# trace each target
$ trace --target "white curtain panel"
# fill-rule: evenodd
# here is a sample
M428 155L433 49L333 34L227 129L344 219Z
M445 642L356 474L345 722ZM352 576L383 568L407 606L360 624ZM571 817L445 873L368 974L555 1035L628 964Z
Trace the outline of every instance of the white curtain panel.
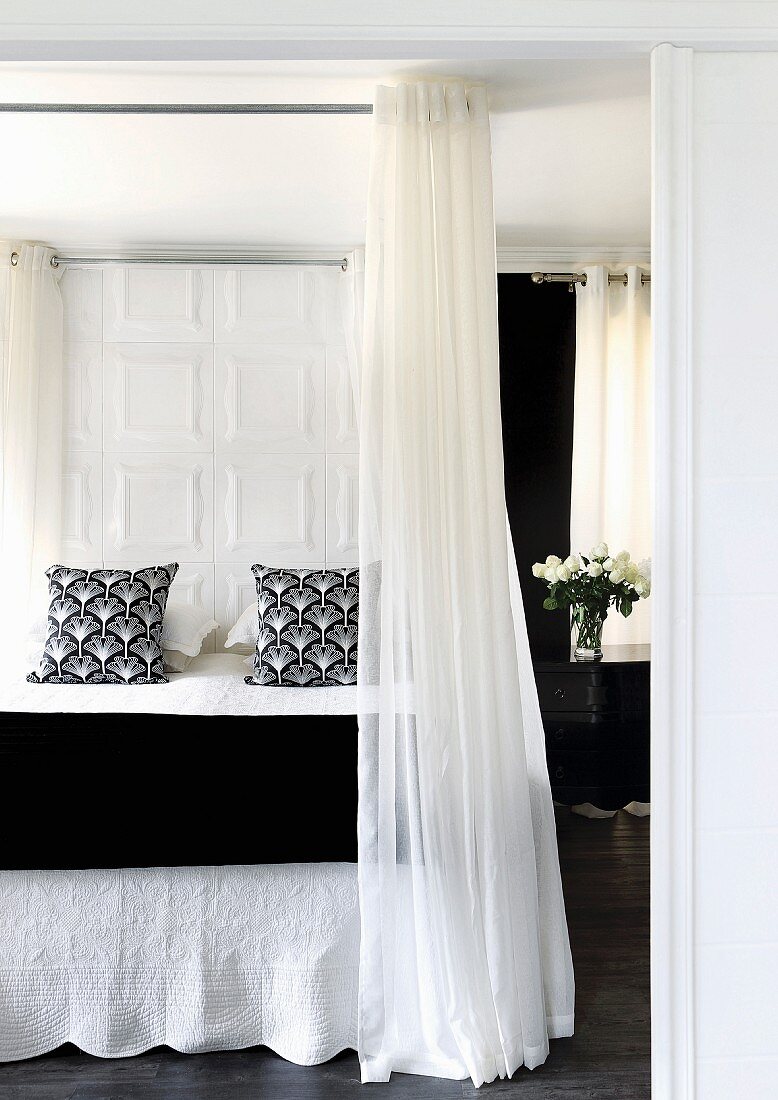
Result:
M571 551L586 553L603 539L614 552L627 548L636 560L652 556L652 405L650 313L650 283L642 285L640 268L632 264L618 269L628 275L627 285L608 283L608 267L597 265L584 268L587 278L586 286L576 285L576 349L573 458L571 501ZM605 644L650 642L650 600L637 602L628 620L613 611L608 617L602 637Z
M360 397L360 379L364 330L365 270L365 248L357 248L348 254L345 272L339 283L339 301L344 330L348 366L355 408L359 409Z
M47 587L44 571L60 554L63 433L63 308L58 284L59 272L49 264L53 251L37 244L2 242L0 246L0 341L1 351L0 436L0 550L3 608L7 623L21 624L24 630L31 618L45 611ZM5 639L18 639L18 632L10 628L2 632ZM17 258L15 266L10 262L14 252Z
M393 1070L473 1080L476 1085L544 1062L551 1037L573 1033L573 980L539 713L521 607L506 531L499 393L495 247L488 108L484 89L423 83L378 89L375 103L366 244L364 334L360 411L359 872L361 914L360 1051L363 1081L385 1081Z

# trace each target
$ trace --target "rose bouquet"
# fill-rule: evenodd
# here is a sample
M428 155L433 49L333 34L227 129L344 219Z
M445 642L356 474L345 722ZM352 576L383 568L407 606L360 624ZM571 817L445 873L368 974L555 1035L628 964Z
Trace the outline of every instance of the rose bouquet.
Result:
M533 575L547 584L549 592L542 606L547 610L572 609L572 621L576 636L575 656L577 660L598 660L602 658L601 640L602 628L611 604L625 617L630 616L634 602L649 597L651 589L651 559L646 559L638 563L632 561L627 550L611 556L606 543L600 543L591 550L588 557L584 555L571 555L563 561L556 555L550 555L544 563L535 563L532 568Z

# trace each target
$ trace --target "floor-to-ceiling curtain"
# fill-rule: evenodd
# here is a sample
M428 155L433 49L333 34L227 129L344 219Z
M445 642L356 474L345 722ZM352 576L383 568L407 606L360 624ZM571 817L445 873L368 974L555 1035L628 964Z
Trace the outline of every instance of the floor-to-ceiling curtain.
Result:
M18 628L25 629L30 617L45 611L46 580L43 572L59 554L61 514L63 430L62 350L63 315L57 270L51 267L52 250L36 244L3 242L0 246L0 568L4 618L17 625L2 632L5 638L18 641Z
M386 1080L393 1070L486 1081L544 1061L550 1037L572 1033L573 979L538 709L516 576L507 536L499 398L495 247L489 120L485 90L456 84L420 83L378 89L375 105L366 243L363 359L360 376L359 880L362 929L360 980L360 1053L363 1081Z
M627 283L608 283L609 268L596 265L584 268L587 285L576 284L576 349L573 458L571 501L571 551L587 553L590 548L605 540L614 553L626 548L637 561L652 555L652 501L650 283L642 281L639 266L620 267L619 273L626 271ZM609 615L602 637L605 644L650 642L650 605L640 600L627 620L615 613Z

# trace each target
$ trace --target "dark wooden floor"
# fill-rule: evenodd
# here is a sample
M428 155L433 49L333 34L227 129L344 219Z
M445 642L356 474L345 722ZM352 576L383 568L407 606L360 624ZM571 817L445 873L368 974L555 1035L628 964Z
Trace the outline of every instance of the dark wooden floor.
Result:
M524 1100L646 1100L649 1096L649 821L620 813L612 820L587 820L558 809L559 844L577 984L577 1021L575 1038L553 1041L547 1064L531 1073L520 1069L513 1078L475 1090L471 1084L398 1075L387 1085L361 1087L356 1056L348 1052L319 1067L297 1067L264 1049L186 1056L162 1047L133 1058L109 1060L93 1058L70 1046L34 1060L0 1065L0 1100L269 1100L339 1100L370 1096L398 1100L462 1100L466 1098L514 1097Z

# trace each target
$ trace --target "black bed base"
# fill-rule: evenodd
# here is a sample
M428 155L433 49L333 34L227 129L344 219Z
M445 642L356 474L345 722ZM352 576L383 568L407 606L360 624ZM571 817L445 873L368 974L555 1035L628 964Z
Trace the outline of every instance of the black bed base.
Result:
M0 712L0 866L4 869L58 869L353 861L357 860L357 716L279 716L247 717L90 714L27 714Z

